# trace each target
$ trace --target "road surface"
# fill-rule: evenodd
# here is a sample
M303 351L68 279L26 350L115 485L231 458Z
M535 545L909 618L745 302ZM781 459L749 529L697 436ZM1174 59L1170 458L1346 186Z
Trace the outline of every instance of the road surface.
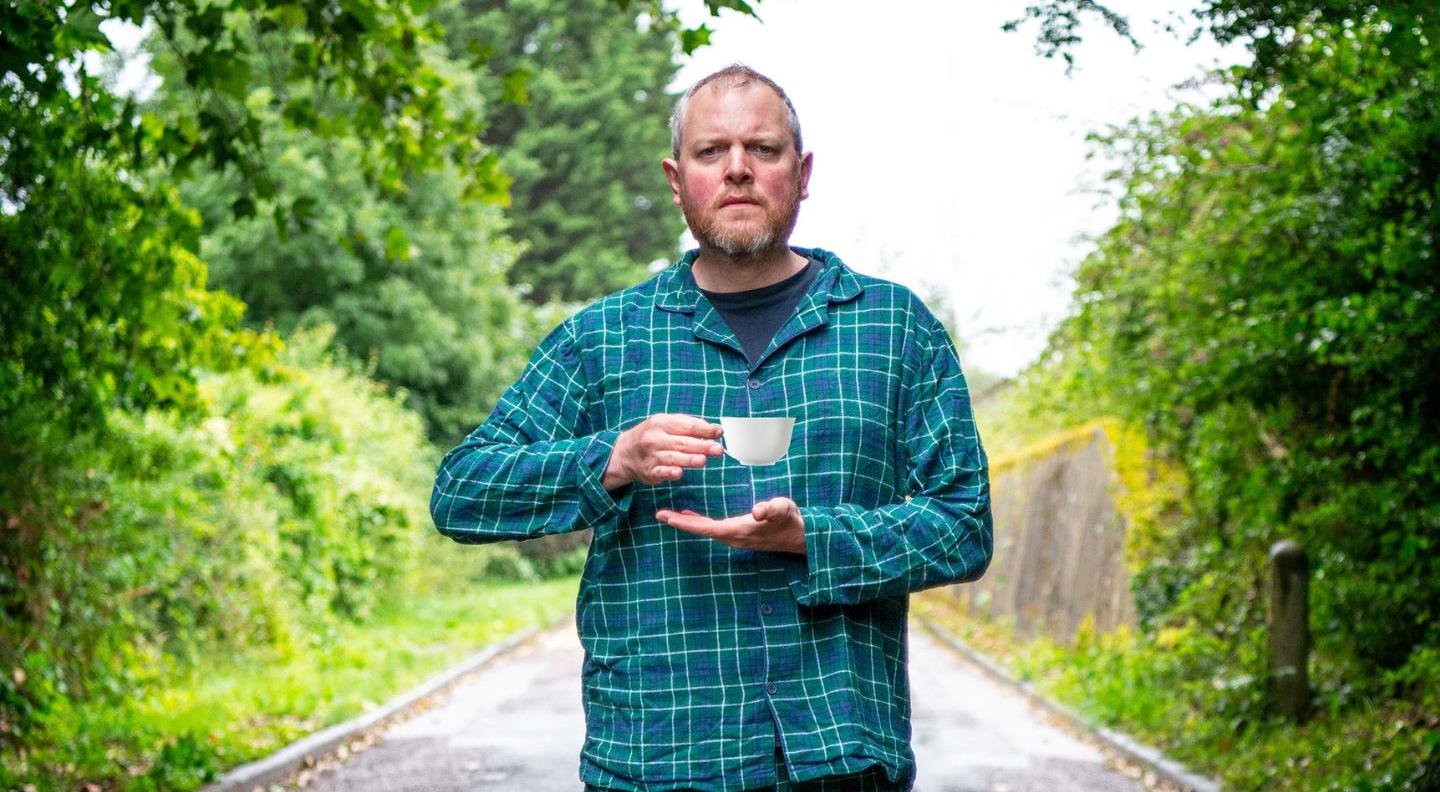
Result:
M371 746L305 773L290 787L325 792L579 792L578 755L584 732L579 685L582 652L572 621L545 632L474 673L413 718L371 738ZM913 623L910 633L913 738L918 768L915 792L1142 792L1146 787L1116 770L1099 750L1050 724L1016 693L997 685Z

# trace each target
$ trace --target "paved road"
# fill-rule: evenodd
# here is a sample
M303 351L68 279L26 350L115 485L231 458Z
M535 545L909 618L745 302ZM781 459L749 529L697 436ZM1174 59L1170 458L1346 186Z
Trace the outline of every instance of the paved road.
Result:
M447 698L380 736L372 746L310 776L304 789L325 792L579 792L578 752L583 739L583 718L579 702L579 672L582 654L572 621L540 636L463 680ZM1062 790L1082 792L1138 792L1145 787L1107 768L1101 752L1046 723L1016 694L995 685L916 626L910 632L914 744L919 768L915 792L1020 792Z

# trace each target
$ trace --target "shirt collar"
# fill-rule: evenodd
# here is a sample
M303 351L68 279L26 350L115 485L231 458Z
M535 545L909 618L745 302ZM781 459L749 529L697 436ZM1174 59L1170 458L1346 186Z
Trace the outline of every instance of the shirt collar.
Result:
M692 266L699 254L699 249L692 249L660 274L657 285L656 305L666 310L690 313L696 312L698 302L703 298L693 277ZM792 247L793 252L819 261L821 269L811 287L812 292L824 295L827 302L842 302L856 297L863 291L863 287L853 271L834 254L819 248L806 248Z

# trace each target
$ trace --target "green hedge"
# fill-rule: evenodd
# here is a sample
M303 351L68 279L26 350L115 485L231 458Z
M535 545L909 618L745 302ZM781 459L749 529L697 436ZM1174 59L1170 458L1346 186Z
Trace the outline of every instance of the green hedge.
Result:
M328 360L327 331L297 335L272 369L199 377L202 415L183 417L171 412L111 412L107 437L74 437L64 450L68 460L10 529L31 533L38 561L20 570L31 579L15 581L0 627L0 738L9 749L25 746L31 724L59 699L75 700L132 693L203 651L324 640L340 623L362 619L415 568L417 549L432 532L426 508L436 452L424 441L420 418L402 407L401 397Z

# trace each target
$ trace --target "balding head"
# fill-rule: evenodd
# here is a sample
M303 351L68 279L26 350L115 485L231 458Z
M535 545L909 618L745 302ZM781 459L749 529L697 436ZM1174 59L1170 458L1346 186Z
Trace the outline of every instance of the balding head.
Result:
M677 102L669 121L672 145L672 156L678 159L683 135L684 115L691 98L701 90L713 86L712 90L726 90L756 83L762 84L774 91L784 104L786 112L786 120L798 156L804 151L799 121L794 106L785 91L771 79L742 64L737 63L728 66L697 81Z

